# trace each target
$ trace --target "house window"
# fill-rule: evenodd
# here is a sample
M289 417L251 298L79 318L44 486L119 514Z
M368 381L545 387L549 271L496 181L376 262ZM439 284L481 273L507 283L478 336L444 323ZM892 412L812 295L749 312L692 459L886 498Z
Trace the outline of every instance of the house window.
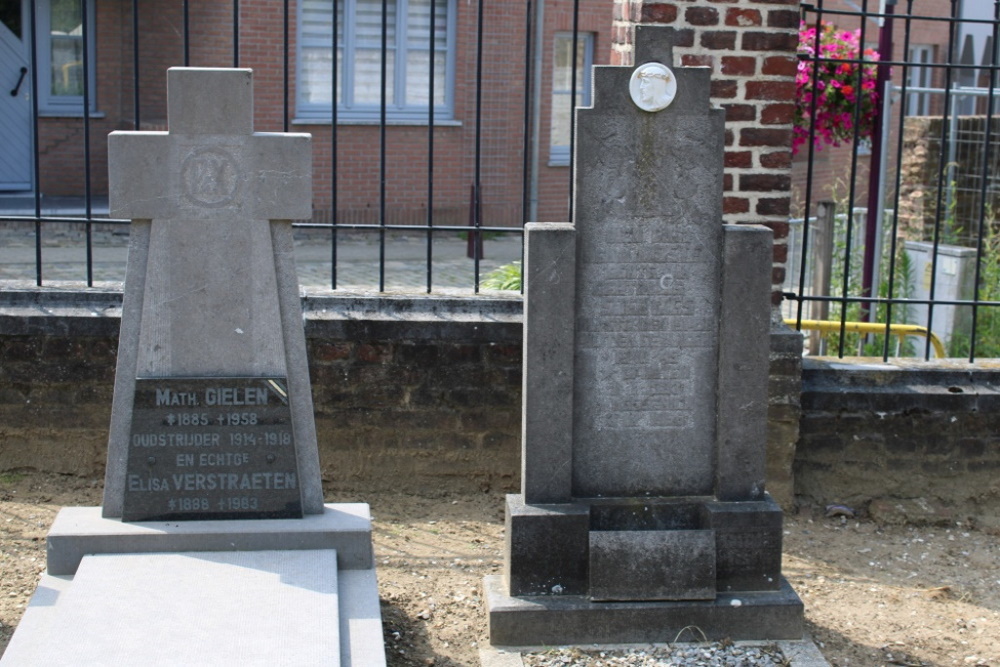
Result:
M933 47L928 45L915 45L910 47L907 59L909 65L906 70L907 88L930 88L932 84L932 69L929 65L933 62ZM905 110L906 116L926 116L930 114L930 104L931 94L926 92L911 92L908 89Z
M577 38L576 61L575 97L573 87L573 33L557 33L555 37L550 132L550 166L569 165L571 130L574 116L573 109L578 106L589 106L591 102L591 79L589 75L593 62L593 45L594 41L592 33L579 33Z
M95 108L94 84L95 80L94 36L94 0L39 0L36 4L38 44L38 75L39 109L49 115L76 115L82 113L84 101L84 12L83 2L87 2L87 38L90 97L91 111Z
M337 116L342 121L379 120L383 86L383 0L302 0L299 5L299 22L297 94L297 115L300 120L330 120L333 95L333 9L336 5ZM387 0L385 16L385 103L388 120L427 122L432 104L435 120L451 120L455 40L455 0Z

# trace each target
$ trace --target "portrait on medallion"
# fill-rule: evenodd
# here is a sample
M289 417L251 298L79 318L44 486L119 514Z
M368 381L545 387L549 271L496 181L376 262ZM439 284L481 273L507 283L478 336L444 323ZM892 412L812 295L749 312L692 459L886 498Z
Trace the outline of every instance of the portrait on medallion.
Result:
M651 62L642 65L636 68L632 75L629 88L632 99L637 106L645 111L652 112L660 111L671 104L677 92L677 85L675 77L669 68L659 63Z

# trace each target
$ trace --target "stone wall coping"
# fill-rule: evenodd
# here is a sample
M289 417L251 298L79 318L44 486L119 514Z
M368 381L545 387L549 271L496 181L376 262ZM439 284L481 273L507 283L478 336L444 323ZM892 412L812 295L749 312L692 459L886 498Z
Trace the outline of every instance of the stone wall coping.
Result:
M510 292L476 296L459 293L423 294L403 293L351 292L335 293L306 292L301 299L307 338L437 340L463 342L519 343L521 339L522 300L520 293ZM0 288L0 335L40 335L117 336L120 327L122 292L113 288L94 287L88 288L31 287L27 288Z
M965 359L956 358L923 360L917 359L891 359L885 362L880 358L863 358L803 357L803 371L804 393L811 386L831 383L848 387L898 387L904 385L960 386L964 384L994 385L1000 390L1000 359L978 359L972 363Z

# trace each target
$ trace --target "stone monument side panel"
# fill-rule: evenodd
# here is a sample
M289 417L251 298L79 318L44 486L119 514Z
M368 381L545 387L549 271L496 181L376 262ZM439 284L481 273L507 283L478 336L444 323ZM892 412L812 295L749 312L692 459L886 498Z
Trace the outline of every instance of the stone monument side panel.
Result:
M724 113L709 106L709 70L677 69L677 94L672 105L655 114L635 107L629 95L630 68L599 67L595 69L595 107L578 111L575 220L577 231L576 349L574 375L574 415L573 488L575 497L711 494L714 486L717 360L722 225L721 216Z
M143 304L142 303L147 265L151 225L149 220L132 221L130 229L123 308L117 354L117 359L102 508L102 516L107 517L121 517L122 513L136 377L136 369Z
M634 59L637 66L647 62L654 61L669 65L673 60L673 47L677 40L676 29L672 27L659 25L635 25L634 48L635 52Z
M757 225L725 225L724 230L724 260L719 352L718 453L716 496L719 500L732 501L760 500L764 498L767 441L768 379L770 366L771 272L773 235L770 229Z
M175 207L171 198L164 196L163 187L164 161L161 146L169 135L165 132L147 132L115 131L108 135L108 153L121 157L109 161L109 210L111 218L138 219L162 218L171 215ZM149 177L156 174L162 178Z
M303 512L307 514L322 514L324 510L322 480L309 372L298 278L295 268L293 233L290 221L271 221L271 233L281 321L281 327L284 332L288 388L291 397L290 406L295 437Z
M523 352L522 491L526 504L568 502L571 497L573 353L574 331L575 229L571 224L531 223L525 226L525 287Z
M311 135L304 133L268 133L258 132L253 135L253 141L248 149L250 162L256 166L254 180L248 185L254 194L255 217L273 220L310 220L312 216L312 154Z

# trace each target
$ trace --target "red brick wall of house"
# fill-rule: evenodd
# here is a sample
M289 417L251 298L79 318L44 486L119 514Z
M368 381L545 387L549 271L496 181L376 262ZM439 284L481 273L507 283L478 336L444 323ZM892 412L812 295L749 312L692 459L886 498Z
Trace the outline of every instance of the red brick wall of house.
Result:
M476 179L477 128L482 225L515 226L522 222L524 135L525 65L527 2L484 1L481 116L477 123L477 65L478 3L457 2L454 121L434 127L433 198L434 224L467 225L472 186ZM342 123L337 126L336 203L331 182L333 170L331 124L295 121L295 63L296 5L290 2L288 119L290 131L310 132L314 138L314 219L330 222L334 208L341 223L375 223L379 221L380 137L378 126ZM91 187L94 195L107 192L106 134L114 129L135 129L134 50L132 0L96 0L97 107L100 117L91 118ZM239 66L255 69L255 124L258 131L281 131L284 126L284 44L283 4L264 0L240 1ZM166 129L166 68L184 64L184 25L181 1L138 0L138 70L140 130ZM428 126L391 124L386 130L386 223L393 224L425 223L428 204ZM568 168L547 166L553 33L572 29L572 0L550 0L546 3L541 104L538 218L545 220L567 220ZM41 189L44 195L81 195L85 187L83 123L81 118L42 118L40 124L40 155ZM189 65L226 67L233 66L232 4L191 2L189 18ZM595 33L595 63L607 63L610 49L611 6L609 0L580 0L580 30Z

